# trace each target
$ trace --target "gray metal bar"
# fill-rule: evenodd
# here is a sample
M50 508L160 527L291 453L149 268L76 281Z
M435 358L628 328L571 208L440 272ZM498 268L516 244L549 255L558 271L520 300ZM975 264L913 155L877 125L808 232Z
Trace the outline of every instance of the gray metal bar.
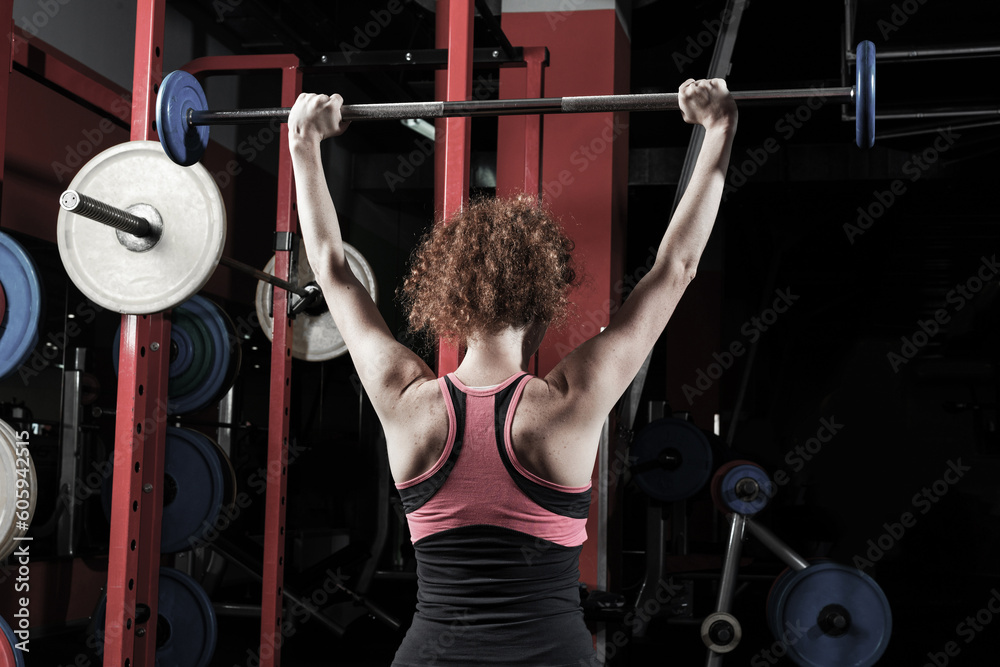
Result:
M796 571L800 571L807 568L810 564L795 552L771 531L763 526L757 523L752 518L746 517L746 526L755 537L790 567Z
M75 348L72 368L65 368L63 375L62 400L62 415L60 435L60 450L59 469L60 499L66 503L66 511L62 512L57 521L56 538L57 542L56 549L59 556L74 556L80 526L78 522L77 483L81 476L79 469L80 460L79 455L80 421L81 406L80 399L80 383L81 375L85 368L86 356L86 348Z
M718 597L716 607L716 612L729 613L730 611L742 549L742 543L746 523L749 519L744 515L734 513L731 517L731 524L719 587Z
M226 393L220 401L217 410L219 424L216 431L216 440L220 447L226 455L232 457L232 443L233 427L231 426L234 412L234 402L235 384Z
M723 15L730 17L729 21L722 24L715 46L706 78L724 78L728 76L731 65L732 55L743 13L746 7L746 0L728 0ZM684 193L692 175L696 161L704 140L705 133L704 126L694 126L670 214L675 211ZM732 92L734 100L753 99L758 100L765 99L759 96L743 97L744 93ZM841 89L830 90L832 96L839 97L838 92L848 91L848 95L853 99L853 89ZM774 91L784 99L791 99L784 96L785 91ZM816 92L812 90L806 98L815 96Z
M85 217L138 237L143 237L149 235L151 228L149 221L141 217L114 206L79 193L73 190L66 190L60 197L60 204L63 209Z
M304 297L309 296L310 292L303 287L296 286L291 283L246 264L222 255L220 258L220 264L247 274L275 286Z
M955 124L957 125L943 126L936 125L929 127L915 128L910 130L885 133L879 133L880 139L888 139L939 133L956 130L970 129L1000 125L1000 120L987 120L989 121Z
M344 105L341 110L343 120L353 121L376 120L399 120L415 118L482 117L560 113L585 113L678 110L678 93L651 93L526 99L412 102ZM290 108L262 108L249 110L188 110L188 121L190 125L250 124L274 121L287 122ZM781 102L810 99L817 95L816 89L775 89L769 90L732 91L735 101L760 102ZM838 100L853 100L853 87L838 87L821 91L824 96ZM740 5L744 0L734 0Z
M890 113L876 114L876 119L881 120L892 120L936 118L988 116L1000 116L1000 107L980 107L978 108L952 108L930 109L925 111Z
M989 45L987 46L920 48L910 49L878 50L877 60L883 62L897 61L904 62L922 60L931 60L957 58L1000 57L1000 45ZM856 54L850 51L846 54L849 62L856 60Z

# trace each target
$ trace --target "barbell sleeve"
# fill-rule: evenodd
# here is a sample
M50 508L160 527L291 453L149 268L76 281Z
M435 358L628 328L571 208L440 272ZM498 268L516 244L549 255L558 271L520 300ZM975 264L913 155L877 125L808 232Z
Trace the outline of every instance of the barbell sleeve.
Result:
M151 227L149 221L132 213L82 194L74 190L66 190L60 197L60 206L66 210L138 237L144 237L150 234Z
M341 110L343 120L399 120L413 118L475 117L537 114L675 110L679 109L679 93L656 93L652 94L628 94L526 99L419 102L411 103L388 103L344 105ZM194 126L249 124L273 121L287 122L291 108L263 108L248 110L209 110L187 109L187 124ZM806 100L818 97L843 102L853 101L855 92L854 87L827 88L732 91L733 100L757 102Z
M140 238L148 236L151 230L149 220L107 203L82 194L74 190L66 190L60 197L60 205L65 210ZM236 260L223 256L219 260L223 265L250 275L275 286L303 297L314 297L310 291Z

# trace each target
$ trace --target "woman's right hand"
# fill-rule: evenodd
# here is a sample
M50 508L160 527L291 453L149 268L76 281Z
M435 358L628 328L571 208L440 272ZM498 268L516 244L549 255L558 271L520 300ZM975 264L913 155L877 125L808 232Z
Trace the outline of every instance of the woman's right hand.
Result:
M729 91L725 79L715 79L699 80L689 79L680 85L678 99L684 122L702 125L707 129L720 124L724 126L734 125L738 115L737 107Z
M288 120L289 140L312 140L318 142L324 139L342 134L351 122L342 120L341 111L343 104L343 99L338 93L331 96L323 94L301 93L292 108Z

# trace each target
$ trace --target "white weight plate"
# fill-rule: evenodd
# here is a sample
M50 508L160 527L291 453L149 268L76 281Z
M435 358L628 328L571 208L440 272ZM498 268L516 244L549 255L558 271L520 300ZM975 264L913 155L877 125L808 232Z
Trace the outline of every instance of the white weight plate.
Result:
M12 539L16 531L16 504L17 490L16 486L17 474L15 455L15 444L11 436L12 430L0 419L0 561L6 558L12 549Z
M293 329L292 355L296 358L308 361L323 361L337 357L348 351L329 311L325 311L318 315L300 313L295 319ZM373 300L377 302L377 285L373 270L362 254L351 245L344 243L345 253L351 270L365 288ZM262 281L258 285L256 295L256 309L262 329L270 340L273 336L273 319L270 315L272 290L270 285ZM301 287L316 279L306 256L304 245L299 245L297 278L291 281ZM273 275L275 260L273 256L263 270Z
M17 523L16 517L12 517L14 529L6 543L0 540L0 561L10 553L16 545L14 540L25 535L33 519L37 498L37 477L30 451L26 449L28 464L27 487L29 491L29 498L28 518L25 523L26 527L22 529L16 527ZM16 443L18 439L16 431L8 424L0 419L0 436L9 441L10 452L14 460L14 470L13 481L9 488L14 498L13 502L16 508L17 481L20 477L19 471L24 466L17 467L17 448ZM0 526L4 525L0 520Z
M132 252L119 243L116 229L61 209L58 216L57 239L61 258L71 281L89 298L103 307L122 313L145 314L160 312L182 303L200 290L212 275L221 256L226 234L226 214L220 191L208 171L202 166L181 167L167 158L158 142L134 141L117 145L97 155L81 168L68 188L122 209L139 204L152 205L162 218L163 230L159 242L146 252Z

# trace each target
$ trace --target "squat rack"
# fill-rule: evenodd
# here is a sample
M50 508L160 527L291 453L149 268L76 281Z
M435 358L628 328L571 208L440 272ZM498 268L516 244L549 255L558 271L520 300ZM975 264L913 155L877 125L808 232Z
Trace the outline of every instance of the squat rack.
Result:
M118 383L113 495L109 552L104 667L151 667L155 664L156 626L157 605L165 434L170 330L169 312L150 315L123 315ZM262 667L279 667L281 654L284 554L292 331L284 290L275 290L269 404L267 471L259 662ZM155 97L162 77L165 0L138 0L137 11L130 140L155 140ZM474 4L465 0L439 0L437 49L447 49L446 71L439 78L439 99L462 100L472 96ZM440 221L462 208L469 197L470 118L439 119L435 155L435 207ZM211 56L190 62L183 69L195 75L235 71L281 70L281 105L291 106L302 90L302 64L295 55ZM280 135L275 251L275 275L288 280L293 237L297 231L292 166L285 132ZM540 191L541 157L541 118L525 117L524 192ZM548 55L545 47L526 47L519 52L523 59L505 64L526 66L525 96L540 97ZM442 347L439 356L440 373L455 369L459 351ZM149 615L135 613L145 605Z

